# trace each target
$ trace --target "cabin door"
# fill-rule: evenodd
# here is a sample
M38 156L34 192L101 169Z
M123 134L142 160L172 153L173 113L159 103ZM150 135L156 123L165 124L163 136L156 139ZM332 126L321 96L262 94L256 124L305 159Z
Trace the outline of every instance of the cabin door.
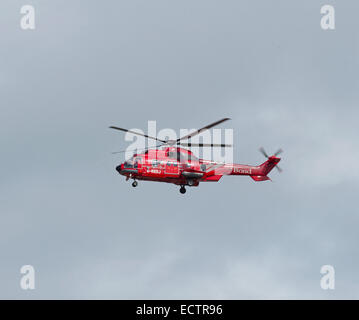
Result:
M165 169L165 173L167 174L178 175L179 170L178 165L179 164L175 161L168 161L166 164Z

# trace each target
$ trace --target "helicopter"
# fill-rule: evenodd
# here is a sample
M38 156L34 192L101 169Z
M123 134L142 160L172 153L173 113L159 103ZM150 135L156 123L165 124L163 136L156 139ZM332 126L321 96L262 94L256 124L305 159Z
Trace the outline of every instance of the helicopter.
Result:
M182 194L186 193L186 186L192 187L196 187L203 182L218 182L224 175L247 176L251 177L256 182L269 180L268 173L275 167L280 173L282 170L278 165L281 159L276 156L283 152L281 148L270 157L262 146L259 150L268 160L257 166L229 163L221 163L198 158L190 150L181 147L230 147L233 145L227 144L199 143L191 143L189 139L223 122L230 120L230 118L223 118L176 140L164 140L137 132L115 126L110 126L109 128L138 135L143 136L149 139L153 139L160 143L152 149L150 148L145 149L140 153L134 153L133 156L117 166L116 171L121 175L125 176L127 181L132 178L132 187L138 187L138 180L163 182L170 183L180 186L179 192ZM124 152L123 150L115 153Z

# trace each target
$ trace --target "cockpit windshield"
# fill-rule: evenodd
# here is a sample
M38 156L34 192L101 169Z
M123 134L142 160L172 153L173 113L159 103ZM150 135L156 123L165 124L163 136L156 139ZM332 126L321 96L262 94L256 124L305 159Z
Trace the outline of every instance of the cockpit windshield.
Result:
M142 160L142 158L137 156L138 155L135 155L124 162L124 167L127 168L138 168L138 165L141 164Z
M134 163L133 158L131 158L127 160L124 162L124 168L132 168L134 167Z

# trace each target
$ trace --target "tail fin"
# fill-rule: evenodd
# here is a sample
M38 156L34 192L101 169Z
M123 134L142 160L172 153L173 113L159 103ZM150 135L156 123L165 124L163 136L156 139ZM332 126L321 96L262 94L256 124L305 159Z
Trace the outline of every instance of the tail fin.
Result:
M281 159L276 157L277 156L272 156L267 158L269 159L260 165L260 169L261 175L265 176L279 163Z
M277 156L272 156L267 158L269 159L263 163L259 166L260 170L258 175L251 175L251 178L255 181L262 181L271 180L267 175L273 168L277 166L281 159L276 157Z
M258 174L254 175L251 175L251 178L256 181L263 181L270 180L270 179L267 175L275 166L280 172L282 171L278 165L281 159L277 157L277 156L284 151L281 149L277 150L272 156L269 156L266 152L262 146L259 150L268 160L263 163L259 166L259 172L255 172Z

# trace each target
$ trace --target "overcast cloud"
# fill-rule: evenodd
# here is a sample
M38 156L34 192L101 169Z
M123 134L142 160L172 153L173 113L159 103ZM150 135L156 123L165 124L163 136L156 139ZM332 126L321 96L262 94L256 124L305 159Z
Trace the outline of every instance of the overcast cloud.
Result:
M32 299L43 298L97 298L104 299L153 298L304 299L359 298L358 213L357 199L359 174L358 111L359 1L348 1L183 0L69 1L2 0L0 6L0 83L1 109L0 144L1 154L0 187L0 298ZM135 189L113 170L124 158L110 152L127 148L123 133L108 130L109 125L147 130L147 120L157 120L157 130L165 128L197 128L224 117L233 118L220 128L234 128L234 160L239 163L258 164L265 160L258 150L261 145L270 153L283 148L281 175L275 169L270 175L274 182L256 183L248 177L224 177L217 183L204 183L182 195L174 185L143 182ZM336 12L336 31L325 31L320 28L320 7L324 4L334 5ZM36 30L26 32L20 28L20 6L32 4L36 11ZM32 264L36 271L36 290L26 292L20 288L20 266ZM337 274L335 291L325 291L320 288L320 267L326 264L333 265Z

